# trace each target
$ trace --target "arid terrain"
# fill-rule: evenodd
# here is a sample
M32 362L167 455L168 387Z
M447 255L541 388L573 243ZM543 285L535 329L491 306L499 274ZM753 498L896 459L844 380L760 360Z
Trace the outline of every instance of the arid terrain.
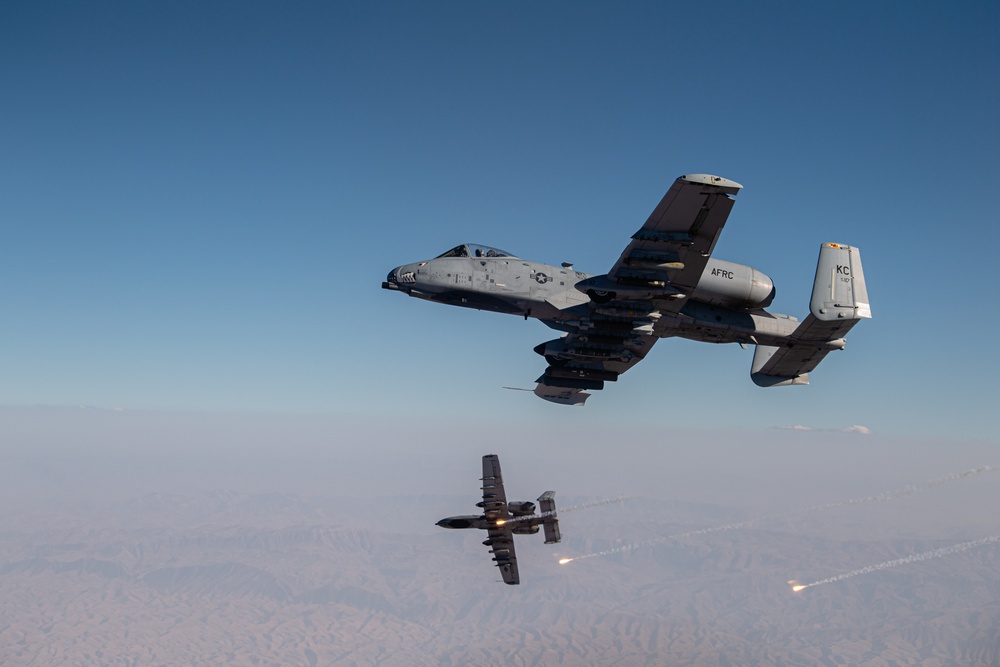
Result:
M639 500L563 514L564 543L545 547L538 535L517 538L523 585L513 588L499 583L478 533L435 529L435 519L464 510L465 496L395 497L376 501L219 492L145 495L129 501L4 511L0 540L0 664L14 666L67 665L632 665L1000 665L1000 548L996 544L791 593L789 578L809 581L952 544L963 539L888 538L863 525L864 507L830 512L825 530L803 528L804 518L773 519L753 526L691 536L559 566L556 559L623 547L626 535L642 540L747 520L737 508Z

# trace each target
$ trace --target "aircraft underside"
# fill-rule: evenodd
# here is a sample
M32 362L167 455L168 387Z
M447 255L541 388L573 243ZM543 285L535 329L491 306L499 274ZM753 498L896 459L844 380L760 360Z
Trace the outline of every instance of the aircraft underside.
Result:
M799 324L796 318L782 314L775 314L762 310L748 312L696 302L687 303L678 313L654 313L655 321L650 330L643 333L661 338L680 337L702 342L719 343L749 343L758 342L770 345L782 345ZM635 311L630 314L592 316L588 309L578 307L562 311L555 308L545 301L528 301L521 299L506 299L493 294L486 294L470 290L450 290L442 293L412 295L439 303L539 319L556 330L577 333L605 327L631 332L653 322L649 310Z

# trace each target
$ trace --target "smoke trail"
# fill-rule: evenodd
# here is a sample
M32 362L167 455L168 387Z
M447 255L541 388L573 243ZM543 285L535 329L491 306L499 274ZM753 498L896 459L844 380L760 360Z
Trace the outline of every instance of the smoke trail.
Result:
M535 520L573 511L583 509L604 505L618 503L622 503L628 498L623 495L617 497L601 499L582 503L558 509L554 511L516 517L506 520L504 524Z
M823 510L855 505L889 501L913 495L918 492L928 490L947 483L964 479L982 473L997 470L997 466L987 465L952 474L916 485L907 486L901 489L881 493L875 495L838 502L819 505L783 515L776 515L783 517L805 514Z
M557 510L559 512L567 512L594 507L609 504L622 503L628 498L624 495L619 495L621 496L590 501L571 506Z
M626 552L669 541L694 536L749 527L769 517L761 517L755 519L719 526L688 531L628 544L602 551L571 558L563 558L559 562L563 564L574 561Z
M947 483L964 479L982 473L997 470L997 466L985 465L900 489L845 501L822 504L787 513L767 515L735 523L683 532L628 544L602 551L575 557L560 559L560 565L574 561L626 552L674 540L695 536L752 527L758 523L797 516L834 508L889 501L909 496L921 491L928 490Z
M877 564L806 584L798 584L793 581L789 582L794 592L799 592L807 588L839 581L853 577L901 565L945 556L961 552L981 546L1000 542L1000 535L941 548Z

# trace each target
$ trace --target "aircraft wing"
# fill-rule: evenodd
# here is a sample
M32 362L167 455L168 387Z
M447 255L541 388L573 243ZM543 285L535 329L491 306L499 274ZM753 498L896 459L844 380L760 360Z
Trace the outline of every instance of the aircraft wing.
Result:
M483 471L482 484L483 498L482 505L485 517L489 519L508 519L509 515L499 460L496 454L483 455Z
M509 528L495 522L510 519L498 455L483 455L483 472L482 483L484 516L496 525L487 529L489 538L486 543L490 548L493 558L501 572L504 582L512 585L520 583L512 532Z
M725 178L703 174L689 174L676 180L625 249L607 276L593 278L595 290L616 293L603 302L591 302L593 329L573 332L535 348L550 363L544 374L536 380L535 395L555 403L582 405L590 395L588 389L604 389L604 382L615 382L620 375L643 359L656 341L653 328L662 311L680 311L685 299L697 286L735 201L734 197L744 186Z
M621 284L643 284L653 280L665 282L683 294L688 294L695 289L735 201L733 197L743 188L739 183L720 177L702 174L691 174L677 178L640 230L633 235L631 241L607 276ZM683 298L675 301L678 310L683 304Z
M589 396L588 390L602 390L605 381L613 381L645 356L658 338L653 328L662 311L679 311L685 303L685 297L696 288L734 203L733 197L743 186L728 179L704 174L679 176L629 244L606 276L591 279L597 292L617 294L598 303L596 294L590 304L592 328L574 330L562 338L542 344L535 350L547 358L550 365L536 382L535 395L553 402L581 406Z
M612 332L586 331L574 332L539 346L540 351L553 353L544 355L550 364L538 379L534 394L552 402L571 405L582 405L590 395L587 390L601 390L606 381L617 381L618 376L642 360L659 338L655 335L630 332ZM613 318L598 321L610 325L618 322Z
M488 529L489 538L487 542L497 566L500 570L503 580L506 584L513 585L519 584L519 576L513 538L511 530L500 527Z

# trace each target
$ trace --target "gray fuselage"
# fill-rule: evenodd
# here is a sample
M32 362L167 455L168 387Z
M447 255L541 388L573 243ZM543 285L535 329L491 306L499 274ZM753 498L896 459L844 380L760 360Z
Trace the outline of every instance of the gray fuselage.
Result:
M570 266L556 266L527 261L494 248L469 244L457 247L434 259L400 266L389 272L383 288L401 291L415 297L446 304L536 318L558 330L578 330L601 307L587 305L618 297L609 315L629 318L629 288L605 283L602 277L576 271ZM797 319L786 315L768 313L763 309L772 302L775 291L771 279L751 267L710 258L698 284L680 309L665 307L663 316L656 317L651 333L660 337L678 336L704 342L727 343L755 342L778 345L797 328ZM638 309L633 313L638 321L650 317L649 304L661 299L666 303L675 297L667 285L660 294L652 294L646 285L636 296Z

